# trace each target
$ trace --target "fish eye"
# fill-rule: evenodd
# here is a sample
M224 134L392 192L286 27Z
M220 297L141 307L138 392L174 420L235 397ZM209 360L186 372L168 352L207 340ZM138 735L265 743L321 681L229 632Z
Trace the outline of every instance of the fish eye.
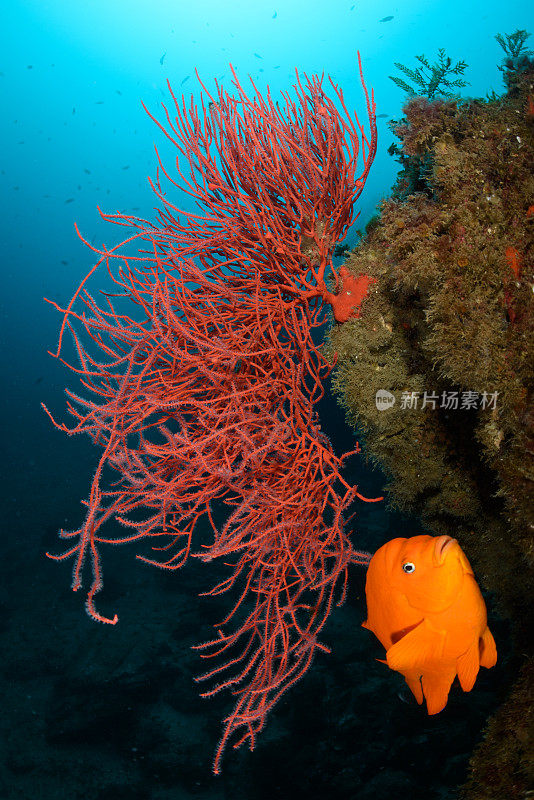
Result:
M402 568L404 572L409 574L414 572L415 570L415 564L412 562L406 562L402 564Z

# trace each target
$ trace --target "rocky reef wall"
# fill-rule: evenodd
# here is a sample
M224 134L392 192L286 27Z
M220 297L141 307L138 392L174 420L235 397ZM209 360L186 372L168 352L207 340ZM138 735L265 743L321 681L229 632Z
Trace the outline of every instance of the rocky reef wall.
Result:
M519 678L509 700L489 726L487 738L473 756L471 777L463 792L469 800L522 797L532 783L532 703L532 663L534 531L534 64L524 58L520 68L507 71L507 94L489 99L464 100L413 96L404 106L402 119L390 124L400 143L390 149L402 166L390 199L385 200L345 264L353 276L366 275L373 279L359 317L331 329L329 352L338 354L333 388L349 419L364 437L366 454L382 466L388 477L388 502L421 517L430 533L455 535L472 561L482 586L493 592L501 614L511 619ZM495 763L505 777L495 781Z

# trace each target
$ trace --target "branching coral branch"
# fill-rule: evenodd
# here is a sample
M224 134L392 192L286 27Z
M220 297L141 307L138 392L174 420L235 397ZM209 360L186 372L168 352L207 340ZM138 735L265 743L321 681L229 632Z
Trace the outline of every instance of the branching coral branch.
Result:
M331 255L353 219L353 205L362 190L377 147L374 102L365 89L370 135L347 112L341 90L330 80L337 102L325 95L323 77L296 78L294 97L283 95L284 107L258 93L250 100L233 72L235 93L205 91L200 109L174 97L176 116L160 127L181 154L176 180L159 163L162 174L197 201L198 214L179 211L169 200L158 179L153 188L162 205L157 224L119 214L103 217L134 230L126 243L139 243L139 256L125 255L121 248L97 251L117 289L100 303L88 292L85 278L64 313L57 358L63 351L66 330L73 338L78 363L72 365L90 399L68 391L68 408L75 426L55 425L70 433L86 432L103 449L87 502L87 518L78 530L60 533L72 545L55 559L74 558L73 590L81 589L84 558L91 558L93 578L87 597L87 611L96 621L117 623L96 610L93 598L102 586L100 550L103 545L147 541L156 552L154 558L138 557L170 571L181 567L191 555L207 562L222 557L232 572L207 594L240 591L227 618L217 626L215 639L200 646L203 657L218 657L220 662L201 678L221 680L206 696L229 687L239 698L225 725L214 768L218 773L225 744L237 733L236 746L247 740L252 747L272 705L306 672L317 649L328 650L319 638L333 603L343 600L349 562L366 563L368 555L354 551L343 518L354 497L366 499L341 476L342 462L320 429L315 407L331 367L310 333L323 322L322 301L330 303L339 322L357 314L370 280L332 269ZM212 544L194 547L195 534L202 521L212 533ZM103 527L113 517L125 528L124 536L109 537ZM229 511L225 524L216 522L221 506ZM331 269L336 287L332 293L325 283ZM110 468L117 478L111 486L104 478Z

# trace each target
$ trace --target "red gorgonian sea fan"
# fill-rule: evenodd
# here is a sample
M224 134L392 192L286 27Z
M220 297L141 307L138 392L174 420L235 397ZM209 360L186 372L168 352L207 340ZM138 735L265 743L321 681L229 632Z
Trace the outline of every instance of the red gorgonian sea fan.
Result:
M224 748L232 735L235 748L248 739L251 749L269 711L284 692L306 672L317 649L328 650L318 639L334 602L343 602L349 563L368 563L368 555L353 550L343 515L355 497L365 500L341 475L342 462L323 433L314 406L323 394L323 381L332 368L312 339L311 330L324 322L323 301L331 304L337 322L357 314L370 279L332 268L332 253L353 219L353 204L361 193L376 150L375 110L364 85L370 129L369 139L359 121L348 114L341 90L329 80L343 113L325 93L323 76L295 80L294 99L284 93L281 105L257 92L250 100L233 72L235 93L201 94L201 109L173 97L176 116L160 127L183 156L177 159L178 183L159 165L169 182L197 200L198 214L180 211L169 201L158 178L153 188L161 203L157 224L122 214L102 216L132 230L128 239L116 248L103 250L66 309L57 308L64 314L56 357L61 358L64 333L71 332L80 364L70 366L91 396L87 400L68 390L68 410L77 422L71 427L51 421L69 434L85 432L103 449L88 497L86 518L79 530L59 534L72 545L55 560L74 559L73 590L81 589L84 558L89 553L93 576L86 603L87 612L99 622L117 623L96 610L93 597L102 588L101 546L147 540L161 558L137 557L168 570L180 568L190 555L208 562L221 556L230 573L206 594L234 593L234 605L211 641L198 645L203 658L217 657L216 665L198 679L218 682L204 697L229 687L237 698L216 753L214 769L218 774ZM87 280L103 261L117 290L98 303L86 288ZM125 528L123 536L105 535L104 524L113 517ZM202 520L212 542L195 547L193 538ZM127 256L121 248L137 239L139 254ZM334 292L328 289L324 278L333 274ZM221 508L227 507L226 520L219 522Z

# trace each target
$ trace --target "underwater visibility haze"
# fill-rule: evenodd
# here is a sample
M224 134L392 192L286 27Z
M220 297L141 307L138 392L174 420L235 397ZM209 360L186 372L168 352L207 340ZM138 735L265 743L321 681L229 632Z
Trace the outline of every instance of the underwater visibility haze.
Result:
M2 224L4 297L2 312L4 491L0 586L3 704L0 726L0 798L155 798L408 798L430 800L524 800L534 788L533 708L534 398L534 15L525 3L352 2L216 3L60 2L11 2L3 26Z

